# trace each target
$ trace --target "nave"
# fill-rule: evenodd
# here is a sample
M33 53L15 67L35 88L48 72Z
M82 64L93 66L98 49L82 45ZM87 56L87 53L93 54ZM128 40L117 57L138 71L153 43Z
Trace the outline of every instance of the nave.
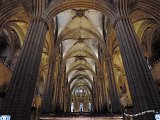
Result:
M7 115L11 117L11 120L37 120L44 116L54 119L107 119L117 119L102 116L98 117L100 113L106 114L120 115L123 119L128 120L134 119L135 120L155 120L155 113L160 112L160 22L160 4L159 0L0 0L0 115ZM88 116L81 116L81 113L94 113L92 117ZM75 117L70 117L71 114L79 114ZM70 114L65 118L60 115ZM52 114L57 117L49 116Z

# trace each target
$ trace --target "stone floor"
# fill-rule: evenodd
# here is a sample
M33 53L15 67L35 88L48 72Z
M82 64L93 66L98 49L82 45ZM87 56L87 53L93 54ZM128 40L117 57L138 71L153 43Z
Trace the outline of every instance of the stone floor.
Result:
M42 118L42 117L38 120L122 120L124 119L120 116L116 117L67 117L59 118L61 117L57 118L53 117L47 117L49 118L46 117Z

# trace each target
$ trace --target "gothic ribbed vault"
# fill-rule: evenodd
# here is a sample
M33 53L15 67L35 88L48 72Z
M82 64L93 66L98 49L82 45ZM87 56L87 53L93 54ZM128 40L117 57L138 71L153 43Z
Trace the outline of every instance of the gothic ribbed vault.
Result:
M38 116L55 116L76 115L81 115L81 113L85 113L90 116L93 112L95 116L102 115L107 115L111 113L115 115L119 115L123 112L130 114L142 113L144 111L153 110L158 111L160 107L159 97L160 85L160 48L160 4L158 0L68 0L0 0L0 113L6 114L10 114L13 120L21 120L38 119ZM154 116L151 112L144 116L139 116L134 120L152 120Z

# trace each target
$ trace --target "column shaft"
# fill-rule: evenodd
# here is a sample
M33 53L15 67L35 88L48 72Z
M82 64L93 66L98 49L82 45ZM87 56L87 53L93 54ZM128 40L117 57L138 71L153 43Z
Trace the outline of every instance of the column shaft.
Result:
M112 112L119 113L120 113L120 100L117 92L115 80L113 69L113 64L111 58L112 57L108 57L107 61L108 73L108 77L109 91L109 95L111 100Z
M59 61L56 60L55 63L54 76L54 80L53 93L53 97L52 101L53 107L52 112L55 112L56 106L57 93L58 87L58 71ZM58 54L57 52L56 55ZM57 59L56 56L55 58Z
M103 103L103 112L107 112L107 104L106 91L105 86L106 88L106 84L103 77L102 84L102 89Z
M6 96L5 103L2 108L1 112L4 114L12 115L11 116L12 118L10 119L15 120L29 120L31 107L34 94L35 87L36 85L39 68L40 63L41 59L42 51L44 44L45 37L47 29L46 28L44 20L38 19L34 19L36 20L32 20L27 34L25 40L23 48L19 58L17 62L17 64L12 76L8 91Z
M98 110L98 98L97 91L96 82L97 81L93 80L93 85L92 94L93 108L94 110L92 111L97 112Z
M54 57L52 57L50 58L50 62L49 67L50 65L49 70L47 80L46 86L42 102L41 110L41 114L46 114L51 112L52 111L52 107L53 93L54 79L53 80L54 70L54 66L55 62L54 64L55 60Z
M115 27L119 44L120 49L123 61L127 79L133 103L133 105L135 112L142 112L148 110L157 110L160 108L160 104L159 97L156 90L155 91L155 86L154 86L152 77L147 65L144 57L139 46L137 38L133 27L130 19L124 16L122 16L116 23ZM153 119L154 116L153 116L149 119ZM148 119L144 117L143 120L144 120Z

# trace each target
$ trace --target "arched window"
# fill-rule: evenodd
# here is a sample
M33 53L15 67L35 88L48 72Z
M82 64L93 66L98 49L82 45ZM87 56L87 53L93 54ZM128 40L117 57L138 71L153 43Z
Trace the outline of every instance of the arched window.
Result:
M71 112L74 112L74 105L72 101L71 106Z
M89 102L89 107L88 105L89 108L88 109L90 113L92 110L92 103Z
M80 112L83 112L83 103L80 103L80 107L79 108Z

